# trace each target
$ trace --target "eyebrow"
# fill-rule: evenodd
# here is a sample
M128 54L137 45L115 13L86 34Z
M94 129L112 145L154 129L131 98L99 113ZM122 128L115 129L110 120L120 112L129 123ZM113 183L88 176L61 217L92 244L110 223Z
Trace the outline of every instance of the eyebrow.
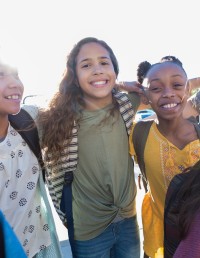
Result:
M85 62L91 60L93 58L86 58L82 60L78 63L80 63ZM101 56L97 58L100 59L105 59L110 60L110 58L106 56Z
M173 75L171 76L172 78L177 77L184 78L179 74L175 74L177 75ZM155 78L151 80L150 83L154 82L155 81L159 81L161 79L159 78Z

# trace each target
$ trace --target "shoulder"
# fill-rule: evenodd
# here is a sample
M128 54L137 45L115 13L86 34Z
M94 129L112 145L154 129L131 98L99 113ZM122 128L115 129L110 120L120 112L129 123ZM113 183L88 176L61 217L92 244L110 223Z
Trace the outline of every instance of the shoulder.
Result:
M148 133L151 127L154 122L154 120L145 120L141 121L133 123L133 127L132 132L139 133L140 133L141 136L144 136L144 134Z
M34 120L36 120L38 116L39 112L39 108L37 106L33 105L23 105L21 108L27 112L33 119Z
M140 101L140 99L139 94L138 94L134 92L128 93L117 91L113 91L113 96L119 101L130 101L132 103L134 101Z

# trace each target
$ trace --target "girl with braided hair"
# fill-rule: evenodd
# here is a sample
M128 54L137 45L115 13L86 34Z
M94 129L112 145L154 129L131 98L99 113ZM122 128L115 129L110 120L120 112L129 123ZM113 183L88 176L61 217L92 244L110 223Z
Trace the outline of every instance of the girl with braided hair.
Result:
M144 240L144 245L145 257L154 257L158 249L163 247L163 243L164 231L163 227L164 213L164 208L166 192L170 182L175 175L181 173L184 169L193 165L200 159L200 143L193 123L183 117L183 110L186 105L189 94L189 85L186 73L179 59L173 56L164 56L158 63L152 64L146 61L139 64L137 71L138 80L144 87L144 100L150 104L157 116L157 120L153 121L149 131L144 151L144 159L146 175L149 187L148 191L145 195L142 206L142 216ZM134 131L135 125L134 123L130 139L130 152L137 162L137 157L131 137Z

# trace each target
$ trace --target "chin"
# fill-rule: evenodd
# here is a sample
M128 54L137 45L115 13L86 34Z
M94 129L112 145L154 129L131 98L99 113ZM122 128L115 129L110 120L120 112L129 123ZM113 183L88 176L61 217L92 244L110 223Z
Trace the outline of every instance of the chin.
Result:
M9 112L11 115L16 115L20 112L21 108L19 108L14 110L13 110Z

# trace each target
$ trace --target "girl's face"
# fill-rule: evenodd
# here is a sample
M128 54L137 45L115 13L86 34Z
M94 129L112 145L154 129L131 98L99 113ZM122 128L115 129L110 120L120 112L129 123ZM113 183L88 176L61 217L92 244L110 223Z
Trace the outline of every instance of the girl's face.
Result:
M87 109L97 109L102 108L112 103L112 94L111 92L114 86L115 86L116 76L112 62L109 54L107 50L98 43L87 43L81 47L80 51L77 57L76 64L76 73L79 85L82 89Z
M168 62L164 63L158 64L151 68L146 77L143 85L147 87L146 91L146 95L153 109L156 113L158 117L169 120L176 118L182 115L182 112L186 104L189 92L187 84L187 77L184 71L178 65Z
M18 76L18 74L16 70L6 65L0 64L0 116L3 117L8 115L9 114L16 114L19 112L20 108L20 104L22 97L24 89L23 85Z

